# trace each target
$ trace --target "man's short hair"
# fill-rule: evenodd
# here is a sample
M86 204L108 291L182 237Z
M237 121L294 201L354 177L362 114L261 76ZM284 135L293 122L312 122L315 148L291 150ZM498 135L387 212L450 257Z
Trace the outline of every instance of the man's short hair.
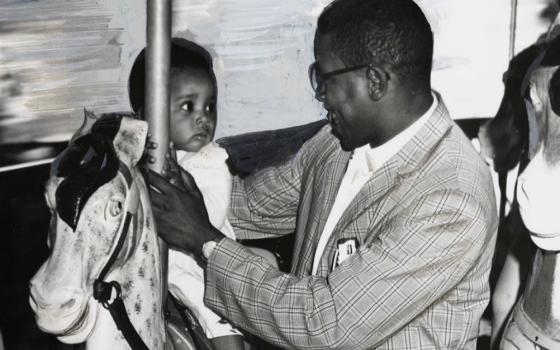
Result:
M322 35L332 35L331 44L335 54L348 66L360 65L370 63L387 64L391 66L399 77L403 80L429 81L431 70L433 50L433 34L426 18L422 11L413 0L336 0L327 6L318 19L317 34Z
M199 45L195 43L182 38L173 38L171 42L170 65L170 69L171 75L178 70L193 69L200 69L208 73L213 81L215 89L216 87L216 78L213 69L212 62L212 58L209 52ZM132 67L129 77L128 87L129 99L132 109L136 113L144 109L145 73L145 48L138 55Z

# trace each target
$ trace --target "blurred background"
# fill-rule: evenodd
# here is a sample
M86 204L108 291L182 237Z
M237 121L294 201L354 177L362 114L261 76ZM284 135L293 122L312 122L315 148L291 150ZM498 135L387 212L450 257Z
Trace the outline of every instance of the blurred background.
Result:
M0 0L0 166L48 158L57 151L57 143L66 141L82 122L84 107L96 113L130 110L127 95L127 79L133 60L146 43L146 19L145 0ZM303 124L322 118L323 112L320 105L315 102L307 79L307 68L313 60L312 42L316 18L328 0L177 0L173 4L173 35L193 40L207 47L213 54L219 82L219 119L216 137ZM454 118L490 117L495 113L502 93L501 79L509 58L511 0L418 0L430 21L436 37L433 84L442 94ZM557 1L543 0L518 0L515 34L515 52L529 45L543 33L558 9Z

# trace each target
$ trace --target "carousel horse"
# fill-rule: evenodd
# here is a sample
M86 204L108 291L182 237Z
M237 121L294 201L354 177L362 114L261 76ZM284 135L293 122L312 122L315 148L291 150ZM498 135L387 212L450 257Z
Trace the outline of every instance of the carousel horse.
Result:
M40 329L57 336L62 342L72 344L85 342L86 349L172 349L195 349L191 339L173 333L178 329L166 327L162 299L160 255L148 191L138 164L143 155L147 132L146 122L116 115L103 116L93 124L89 133L73 140L67 149L54 161L45 191L46 201L52 215L48 235L51 254L30 282L30 302Z
M505 79L517 79L508 91L507 85L501 108L510 108L509 112L497 117L481 130L481 142L486 154L493 155L496 169L510 167L517 162L520 168L516 186L515 206L529 237L536 246L529 268L523 290L511 312L503 333L500 349L560 349L560 253L560 213L555 202L560 196L560 34L560 17L555 20L545 39L520 54L511 63L518 68L514 75ZM524 252L527 256L531 250L521 238L513 245L518 247L517 252Z
M526 73L541 49L540 45L535 44L523 50L512 59L504 76L504 93L496 116L480 127L478 138L480 142L482 155L489 160L498 175L500 206L499 204L500 222L494 259L490 276L490 283L492 292L491 303L492 334L490 343L494 344L499 339L506 321L521 291L522 277L526 275L531 263L533 252L531 242L527 231L521 219L515 198L508 197L512 186L506 182L512 182L516 180L519 167L524 168L526 162L520 159L526 159L525 152L527 148L528 136L528 122L525 104L523 96L520 92L525 81ZM511 205L508 213L506 208L508 201Z

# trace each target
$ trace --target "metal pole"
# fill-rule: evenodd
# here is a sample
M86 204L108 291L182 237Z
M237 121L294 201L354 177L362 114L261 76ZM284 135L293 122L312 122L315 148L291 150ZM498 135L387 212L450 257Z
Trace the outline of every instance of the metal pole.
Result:
M148 123L152 141L159 146L155 149L148 152L156 161L149 167L156 172L161 172L168 148L169 132L169 101L170 97L169 88L170 55L171 43L171 0L147 0L147 34L146 65L145 118ZM162 259L162 297L165 302L167 295L168 247L164 241L159 238L159 246Z
M510 60L514 57L515 53L515 46L516 32L517 18L517 14L518 0L511 0L510 24L510 28L509 55L509 60Z

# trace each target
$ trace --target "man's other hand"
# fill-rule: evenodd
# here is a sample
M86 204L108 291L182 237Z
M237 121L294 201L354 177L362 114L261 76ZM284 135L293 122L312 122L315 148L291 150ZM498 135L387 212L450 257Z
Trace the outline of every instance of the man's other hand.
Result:
M184 171L183 176L187 176L189 181L180 188L172 184L162 176L150 170L149 172L150 192L152 207L156 222L156 226L159 236L173 248L197 255L201 254L202 246L206 241L222 238L222 234L211 225L206 208L203 201L202 196L191 175Z

